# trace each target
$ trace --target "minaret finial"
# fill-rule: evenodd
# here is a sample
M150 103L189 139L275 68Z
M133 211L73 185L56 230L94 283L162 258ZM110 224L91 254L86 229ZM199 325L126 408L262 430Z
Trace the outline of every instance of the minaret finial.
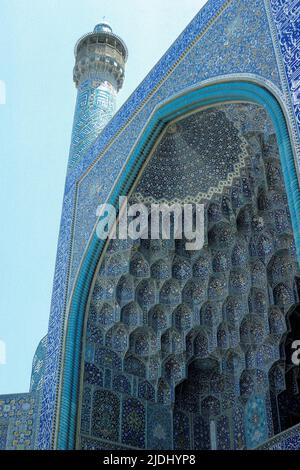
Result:
M102 19L101 23L97 24L94 29L94 32L112 32L112 27L111 29L110 23L107 19L105 15L102 18Z

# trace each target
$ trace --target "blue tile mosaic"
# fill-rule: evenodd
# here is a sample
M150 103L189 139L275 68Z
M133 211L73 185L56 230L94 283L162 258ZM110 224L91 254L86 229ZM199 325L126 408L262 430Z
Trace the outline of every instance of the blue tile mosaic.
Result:
M290 114L289 123L295 140L296 124L299 112L297 64L297 27L299 2L293 0L291 9L289 0L251 0L244 2L237 0L213 0L205 6L127 102L103 131L82 159L74 166L70 167L67 177L55 273L48 337L40 428L39 447L45 449L52 447L56 420L56 409L63 348L63 334L66 318L66 307L83 254L96 221L96 209L99 203L106 201L110 192L123 169L124 164L152 112L159 104L190 87L197 86L207 80L222 76L250 76L269 81L285 102L288 112L293 102L296 121ZM270 253L270 234L257 233L250 244L266 262ZM138 370L141 377L145 375L144 362L132 355L125 359L128 371ZM211 282L210 301L221 302L222 296L220 278L214 277ZM291 295L288 285L274 291L274 296L284 309ZM232 281L232 292L234 296L238 289L244 289L248 282L235 272ZM284 213L276 213L277 230L286 231L288 224ZM236 190L232 197L234 208L238 210L240 202L240 190L244 191L243 197L247 196L248 188ZM175 370L180 377L181 365L171 362L166 369L171 375ZM222 261L216 254L214 265L216 273L222 272ZM142 444L142 438L137 431L129 445ZM219 337L220 344L227 344L225 327ZM248 230L247 222L240 213L244 234ZM280 60L284 63L288 79L283 75ZM275 35L271 22L274 21L279 39ZM115 335L111 338L122 345L122 341ZM86 440L86 446L93 446L93 440ZM166 269L159 267L159 276ZM270 175L270 180L276 176Z
M0 396L0 449L13 450L32 450L36 448L37 444L37 436L39 424L40 402L40 397L39 393L33 393Z
M246 433L247 446L249 449L253 449L268 439L268 435L267 420L265 402L263 397L257 396L253 396L248 403L246 409L245 423Z
M137 240L130 246L116 240L110 242L97 270L88 308L86 344L93 343L96 350L95 365L85 362L82 406L85 412L85 387L98 382L100 365L110 377L101 387L120 393L123 412L110 426L113 432L117 420L122 434L108 437L114 446L122 443L134 448L217 449L221 450L255 448L274 434L273 420L280 417L273 414L270 392L279 394L286 389L285 379L281 377L279 364L282 335L288 332L284 314L297 300L293 288L298 268L294 251L289 251L292 236L291 221L282 228L273 216L273 208L286 210L283 180L274 130L264 109L256 105L237 103L216 106L182 118L167 128L142 174L129 202L154 203L163 202L184 204L188 200L205 204L205 247L191 253L179 242L170 243L166 246L161 240ZM202 171L207 162L212 162L216 151L225 140L231 156L220 151L208 178ZM89 410L91 423L102 407L98 401ZM87 433L85 421L80 431L81 437L95 437L94 433ZM168 171L172 155L177 171ZM233 176L234 161L241 163ZM98 348L99 336L106 349ZM285 245L278 240L288 237Z

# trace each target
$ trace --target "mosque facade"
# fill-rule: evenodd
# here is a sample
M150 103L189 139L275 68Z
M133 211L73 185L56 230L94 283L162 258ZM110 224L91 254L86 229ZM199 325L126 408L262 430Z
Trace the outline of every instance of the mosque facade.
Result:
M30 393L0 397L0 449L165 450L191 450L300 449L300 389L299 362L295 353L300 336L300 140L300 2L294 0L209 0L116 114L116 99L124 81L128 52L124 41L103 21L75 45L74 81L78 91L66 180L48 333L41 342L34 356ZM99 206L108 204L118 212L119 197L127 197L130 204L177 206L200 205L204 208L204 243L200 249L188 250L185 239L167 238L106 239L99 237Z

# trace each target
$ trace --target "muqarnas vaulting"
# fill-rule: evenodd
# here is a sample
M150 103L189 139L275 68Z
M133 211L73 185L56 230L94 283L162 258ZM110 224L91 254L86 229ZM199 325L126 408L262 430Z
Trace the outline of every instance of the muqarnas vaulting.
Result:
M78 41L75 50L74 81L78 90L65 190L48 334L41 342L34 359L30 393L0 397L0 447L8 449L118 449L185 450L300 449L300 385L299 366L293 359L293 344L300 339L300 199L299 176L300 148L300 59L299 40L300 6L297 0L214 0L208 2L116 114L117 94L123 84L128 53L124 41L116 35L108 24L102 23ZM205 204L204 248L197 251L187 251L184 240L100 240L96 234L98 205L108 203L117 207L119 196L128 196L131 203Z

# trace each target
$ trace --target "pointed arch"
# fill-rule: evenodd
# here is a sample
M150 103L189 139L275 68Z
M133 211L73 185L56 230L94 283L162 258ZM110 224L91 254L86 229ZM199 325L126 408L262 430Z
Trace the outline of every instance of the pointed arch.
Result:
M203 85L199 88L189 90L156 108L151 116L145 129L128 160L107 202L117 207L119 195L127 195L130 191L145 162L149 156L154 145L167 124L176 118L192 111L222 103L235 102L248 102L264 106L272 120L276 133L280 156L295 238L298 256L300 260L300 194L298 178L284 107L279 96L275 96L265 83L250 81L245 78L241 81L219 82ZM58 449L74 449L75 443L77 412L80 382L81 350L81 343L87 302L96 267L105 248L105 242L99 239L94 232L86 251L75 284L68 311L61 378L56 437Z

